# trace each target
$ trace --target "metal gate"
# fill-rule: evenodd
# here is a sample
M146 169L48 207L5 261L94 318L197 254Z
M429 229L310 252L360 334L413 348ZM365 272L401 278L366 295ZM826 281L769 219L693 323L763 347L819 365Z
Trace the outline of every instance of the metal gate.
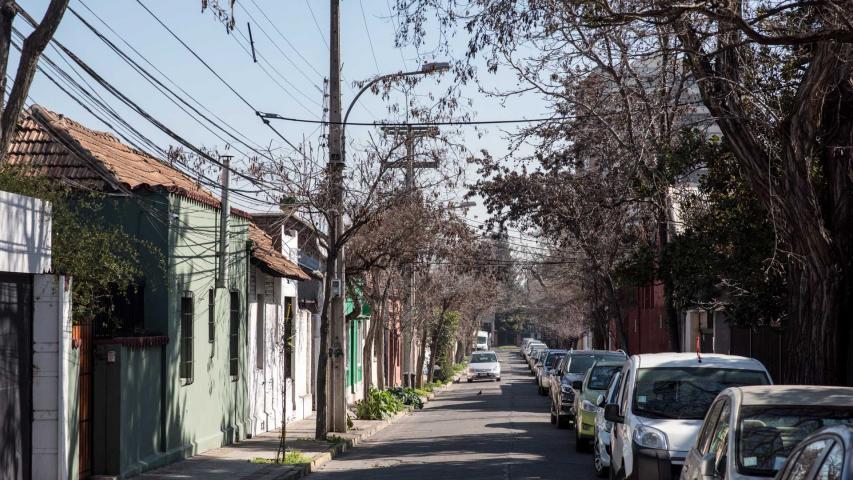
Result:
M87 321L73 326L73 338L79 342L79 350L80 354L79 361L79 402L78 406L79 428L79 458L78 479L83 480L89 478L91 474L92 456L92 403L91 399L92 393L92 328L91 323Z
M31 476L32 392L32 275L5 273L0 273L0 478L12 480L29 480Z

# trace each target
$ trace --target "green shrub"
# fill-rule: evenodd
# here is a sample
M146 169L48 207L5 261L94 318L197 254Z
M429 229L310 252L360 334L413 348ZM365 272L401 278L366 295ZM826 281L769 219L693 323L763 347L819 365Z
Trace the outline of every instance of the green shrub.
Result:
M360 400L355 403L356 417L360 420L377 420L386 419L405 409L405 405L396 397L387 391L381 391L371 388L363 400Z
M418 393L415 389L408 387L395 387L388 390L388 392L402 402L403 404L419 409L423 409L423 403Z

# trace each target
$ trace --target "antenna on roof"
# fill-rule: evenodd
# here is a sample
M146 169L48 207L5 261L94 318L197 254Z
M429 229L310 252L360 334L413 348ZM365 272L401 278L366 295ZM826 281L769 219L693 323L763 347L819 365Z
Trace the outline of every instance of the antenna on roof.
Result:
M701 352L701 338L699 334L697 334L696 339L696 351L698 363L702 363Z

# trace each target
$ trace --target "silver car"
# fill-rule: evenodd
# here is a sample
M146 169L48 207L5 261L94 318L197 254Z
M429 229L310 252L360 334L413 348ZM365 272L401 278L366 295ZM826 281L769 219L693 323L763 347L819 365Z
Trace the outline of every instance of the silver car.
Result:
M596 414L595 420L593 448L594 460L594 465L597 476L603 478L608 476L610 464L610 438L612 427L612 423L605 420L604 415L604 406L608 403L615 403L616 401L621 383L622 376L621 372L617 372L611 379L610 384L606 393L598 397L596 404L598 408Z
M549 377L554 374L558 365L567 352L566 350L552 349L546 352L540 365L536 372L536 379L538 387L538 393L543 396L547 394L550 387L550 381Z
M715 479L740 480L772 477L779 471L794 448L809 435L822 427L843 424L853 424L853 388L838 387L778 385L780 386L765 386L733 387L722 391L716 398L705 418L695 445L688 453L681 476L681 480L711 480Z

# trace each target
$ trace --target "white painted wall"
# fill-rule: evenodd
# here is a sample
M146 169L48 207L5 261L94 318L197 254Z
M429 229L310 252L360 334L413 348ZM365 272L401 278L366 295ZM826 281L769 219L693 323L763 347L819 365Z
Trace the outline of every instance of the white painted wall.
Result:
M33 334L33 378L32 477L39 479L67 479L76 478L78 419L77 415L79 370L79 352L72 349L71 320L71 280L63 276L51 275L34 275Z
M51 208L49 203L31 197L0 191L0 271L37 274L49 272L51 268Z
M282 314L281 289L277 278L271 277L253 266L250 271L248 321L248 346L247 353L249 401L251 428L251 434L255 435L278 428L281 424L283 369L281 354L282 348L280 337L283 318ZM259 362L258 350L262 352L263 360ZM263 303L259 303L259 295L263 295ZM260 311L264 313L263 317L258 316ZM259 338L259 329L262 334Z

